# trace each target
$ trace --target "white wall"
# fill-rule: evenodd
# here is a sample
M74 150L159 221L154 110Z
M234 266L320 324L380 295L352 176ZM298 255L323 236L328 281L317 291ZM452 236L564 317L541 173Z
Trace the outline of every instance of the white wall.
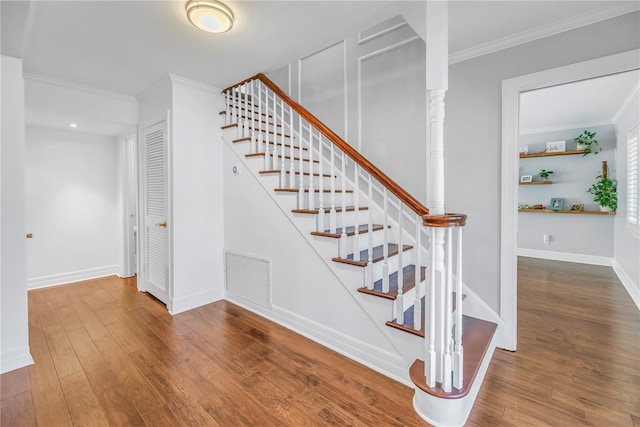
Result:
M564 209L570 209L574 203L583 203L586 210L599 210L599 206L594 202L591 194L586 191L595 181L602 168L602 161L607 161L610 178L616 178L619 172L615 162L616 144L615 130L613 125L607 125L587 128L596 133L596 137L602 150L599 154L526 158L519 160L519 175L533 175L534 182L540 180L538 174L541 169L555 171L549 178L554 183L550 185L518 185L518 203L531 205L538 204L549 205L551 198L564 198ZM613 255L614 232L613 234L614 217L609 216L537 213L519 212L518 217L518 248L537 251L557 252L571 255L578 259L583 255L588 255L582 258L585 262L597 257L607 258L610 265ZM530 153L544 150L548 141L566 140L566 150L575 149L574 138L583 132L584 128L520 135L520 146L527 145ZM543 244L543 234L551 234L550 244Z
M630 130L640 122L640 101L636 92L636 97L616 123L618 149L616 155L618 186L618 214L615 221L614 269L637 305L640 309L640 237L634 235L627 229L626 212L626 206L627 200L626 196L627 180L626 172L627 164L627 137Z
M301 58L296 62L267 74L271 78L286 91L288 86L292 87L290 95L351 145L359 149L363 155L417 199L425 203L426 199L426 117L425 44L408 24L400 25L405 22L401 16L396 16L325 48ZM291 80L287 79L291 67Z
M170 311L175 313L197 307L224 298L224 287L223 248L224 243L223 220L223 161L219 112L221 103L220 90L177 77L172 75L172 133L170 139L172 156L173 222L173 292Z
M1 72L1 118L0 183L1 187L0 198L0 325L0 374L33 363L29 350L28 330L25 238L24 205L24 152L25 148L24 85L22 74L22 60L1 56L0 62Z
M633 13L452 65L449 76L449 90L446 97L445 139L446 203L448 211L468 213L468 220L465 229L465 266L464 277L470 278L468 286L495 310L499 310L500 234L501 111L501 86L502 80L560 66L636 49L640 46L639 13Z
M121 202L120 168L117 142L115 137L90 135L79 132L51 130L27 126L26 136L25 179L26 232L34 234L27 242L27 275L29 289L113 274L121 275L123 222Z

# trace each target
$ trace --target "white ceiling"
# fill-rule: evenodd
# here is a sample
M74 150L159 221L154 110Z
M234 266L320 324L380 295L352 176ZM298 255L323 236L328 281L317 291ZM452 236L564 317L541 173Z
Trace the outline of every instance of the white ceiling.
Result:
M355 32L400 13L411 23L419 34L424 34L426 2L422 1L326 1L307 0L285 1L260 0L256 1L226 0L237 18L233 29L228 33L216 35L199 31L189 24L184 13L185 1L85 1L54 1L2 0L2 54L23 57L24 70L27 74L133 97L169 73L216 87L223 88L258 72L267 72L334 43ZM640 9L639 1L450 1L449 15L451 60L455 62ZM62 100L58 106L58 113L65 108Z
M631 95L637 91L640 80L640 70L635 70L627 72L523 93L520 99L520 134L549 132L558 130L584 128L612 124Z

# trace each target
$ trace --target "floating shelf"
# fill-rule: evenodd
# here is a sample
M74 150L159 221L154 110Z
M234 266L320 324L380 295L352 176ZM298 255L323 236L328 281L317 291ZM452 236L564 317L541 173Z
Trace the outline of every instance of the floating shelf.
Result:
M537 185L552 184L552 181L534 181L530 182L519 182L520 185Z
M583 154L587 151L585 150L566 150L568 151L556 152L545 152L526 154L520 152L519 156L521 158L546 157L555 156L574 155Z
M561 210L539 209L527 209L519 208L517 212L523 212L546 213L570 214L580 214L599 215L612 216L616 215L616 212L589 211L569 210Z

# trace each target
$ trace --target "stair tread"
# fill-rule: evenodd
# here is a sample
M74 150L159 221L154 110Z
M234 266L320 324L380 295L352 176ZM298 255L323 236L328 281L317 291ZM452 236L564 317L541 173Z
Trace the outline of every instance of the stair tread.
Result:
M336 238L340 238L342 234L342 227L336 229L336 233L331 233L330 230L326 230L323 232L315 231L311 233L312 235L325 237ZM363 224L358 226L358 233L363 234L368 233L368 224ZM345 231L347 236L355 236L355 226L347 226ZM383 230L384 226L380 224L372 224L372 230L375 231Z
M267 170L259 171L259 174L277 174L281 173L281 170L276 169L274 170ZM328 174L323 174L322 176L327 178L331 178L332 176ZM305 176L309 176L311 174L308 172L303 172L304 177ZM321 175L318 173L313 173L313 176L318 177ZM296 175L300 175L300 171L295 171L294 174ZM289 170L288 170L284 172L287 174L291 174Z
M243 113L240 117L244 119L246 119L250 120L254 122L259 122L271 127L273 127L275 123L271 122L268 122L265 120L250 117ZM223 129L231 127L237 127L239 123L235 123L227 124L222 126ZM282 127L282 124L276 123L275 126L278 127ZM220 114L227 114L223 111L221 111ZM256 111L256 115L258 114Z
M354 254L350 254L345 258L336 257L332 259L333 261L343 263L364 267L368 262L369 253L368 249L360 251L358 260L354 259ZM372 257L372 262L375 263L384 259L383 245L381 245L373 248ZM388 243L388 256L390 257L398 254L398 245L394 243ZM411 250L414 247L410 245L403 245L403 251Z
M396 319L386 322L386 325L394 328L399 329L424 338L425 334L424 325L424 321L420 330L414 329L414 307L412 304L403 314L403 320L402 324L398 323ZM452 297L452 312L455 312L456 308L456 303L455 292L453 292ZM421 299L422 313L425 313L425 298L424 295ZM463 299L467 297L463 293Z
M306 214L316 215L319 214L320 208L315 208L317 209L293 209L292 211L293 213ZM351 212L355 211L355 207L351 206L347 206L346 209L347 212ZM364 206L360 206L357 210L368 210L368 207ZM341 207L340 208L336 208L336 213L342 213L343 211ZM330 207L325 207L325 213L329 213Z
M263 112L263 113L260 114L263 116L268 116L269 118L273 118L273 115L271 114L267 114ZM224 110L220 111L219 110L219 115L225 115L228 113ZM242 111L252 111L250 110L245 109L247 108L242 107L239 109ZM256 114L258 114L257 111Z
M397 298L398 290L398 271L389 274L389 292L387 293L383 292L382 287L382 279L375 281L373 289L368 289L365 287L358 288L358 292L364 293L388 299L394 300ZM403 268L403 293L406 293L415 287L415 265L411 264ZM426 267L422 266L420 275L421 276L420 280L421 282L425 280Z
M245 154L245 157L249 158L254 157L264 157L266 153L260 152L259 153L255 153ZM290 160L291 158L290 156L286 155L285 154L285 159ZM294 161L298 161L301 159L297 157L294 157L293 159ZM309 159L303 158L302 160L306 162L307 162L311 161ZM319 163L319 160L318 160L313 159L313 163ZM277 156L278 158L282 158L282 154L278 154Z
M463 315L462 318L462 343L464 351L463 358L463 387L459 390L453 387L451 392L447 393L442 390L438 382L433 390L426 385L426 379L424 373L424 361L420 360L416 360L410 368L410 376L414 384L422 390L427 393L437 397L450 399L461 398L467 395L473 384L485 355L488 350L494 334L498 326L494 323Z

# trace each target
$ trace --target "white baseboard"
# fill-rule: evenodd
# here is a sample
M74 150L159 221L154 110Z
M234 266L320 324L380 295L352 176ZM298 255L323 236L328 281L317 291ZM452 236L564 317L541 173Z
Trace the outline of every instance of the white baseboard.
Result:
M29 346L13 348L0 354L0 374L1 374L33 364L35 363L31 355Z
M118 265L109 265L111 266L106 266L89 269L51 275L32 278L27 278L27 289L36 289L75 282L113 275L122 276L122 268Z
M517 248L517 255L519 256L552 260L571 262L586 264L606 266L613 266L613 258L600 256L561 252L550 251L522 248Z
M614 260L613 264L613 268L619 279L625 288L639 310L640 310L640 284L634 282L633 280L626 272L618 262Z
M208 304L224 299L224 290L216 291L209 291L178 298L171 298L168 306L168 310L171 315L175 315Z
M386 376L413 388L414 386L408 375L409 367L404 359L399 355L387 352L335 330L282 308L273 305L271 311L246 301L227 295L226 299L233 303L238 305L306 337Z

